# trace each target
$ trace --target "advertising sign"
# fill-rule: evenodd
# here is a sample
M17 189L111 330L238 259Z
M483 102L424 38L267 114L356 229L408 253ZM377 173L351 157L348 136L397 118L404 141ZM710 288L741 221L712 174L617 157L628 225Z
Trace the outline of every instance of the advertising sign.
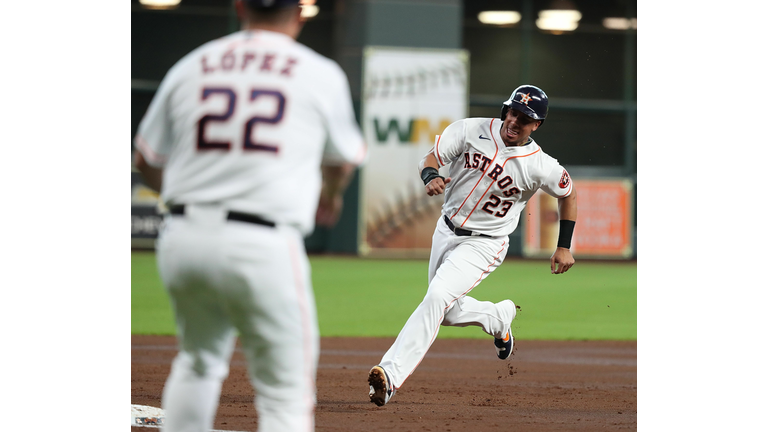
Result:
M574 179L574 185L577 191L578 214L571 247L571 251L575 257L614 258L630 258L633 252L632 235L634 203L632 183L625 179ZM524 213L524 238L523 253L525 257L539 258L550 257L556 248L559 231L558 201L540 190L529 202Z
M162 217L158 211L159 197L157 193L144 185L138 172L131 171L131 221L132 225L131 238L132 248L152 249L156 240L160 226L162 222Z
M359 249L362 254L405 256L428 252L431 245L431 239L443 200L442 197L430 197L426 195L417 168L418 161L432 148L435 139L448 125L467 116L468 96L468 53L464 50L448 50L376 47L367 47L364 53L361 123L369 151L369 159L362 171L360 234L361 243ZM445 176L448 168L444 168L440 173Z

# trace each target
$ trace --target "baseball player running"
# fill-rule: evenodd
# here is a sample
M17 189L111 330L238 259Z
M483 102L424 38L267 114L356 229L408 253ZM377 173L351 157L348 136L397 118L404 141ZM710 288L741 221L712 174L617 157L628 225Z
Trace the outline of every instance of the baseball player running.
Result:
M308 260L303 239L316 223L331 226L340 213L342 194L355 168L365 157L365 145L354 115L348 82L339 65L295 41L302 25L298 0L237 0L235 4L243 30L202 45L176 63L163 80L136 134L135 164L170 209L157 244L158 268L174 309L179 349L163 392L162 403L166 416L166 432L212 430L223 380L227 377L237 334L248 363L251 382L255 389L260 432L314 431L315 383L319 346L319 334Z
M514 90L508 100L503 103L500 118L471 118L458 121L448 126L418 165L427 195L433 196L445 193L445 201L433 237L428 276L429 286L424 299L412 314L379 364L371 369L368 377L370 401L379 406L386 404L416 368L437 336L440 326L478 326L493 337L498 358L507 359L512 352L514 341L510 327L516 315L516 306L510 299L495 303L477 300L466 295L502 263L508 248L508 237L518 225L520 212L539 188L559 200L560 230L557 248L551 258L551 273L560 275L571 268L575 262L569 249L577 215L576 194L569 174L555 159L545 153L530 136L545 120L548 110L548 97L539 87L524 85ZM438 169L450 164L449 178L438 175Z

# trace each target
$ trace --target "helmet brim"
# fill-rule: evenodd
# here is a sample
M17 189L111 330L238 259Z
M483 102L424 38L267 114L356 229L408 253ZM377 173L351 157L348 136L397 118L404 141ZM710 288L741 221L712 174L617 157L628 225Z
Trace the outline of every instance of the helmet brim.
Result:
M543 121L547 117L541 117L530 107L524 104L517 102L518 101L507 100L502 104L509 108L517 110L521 112L530 118L534 120Z

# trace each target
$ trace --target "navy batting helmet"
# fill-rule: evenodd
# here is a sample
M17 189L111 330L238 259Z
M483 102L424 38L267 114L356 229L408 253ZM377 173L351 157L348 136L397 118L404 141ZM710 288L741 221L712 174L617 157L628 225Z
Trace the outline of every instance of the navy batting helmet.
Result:
M532 85L522 85L515 89L508 100L503 103L500 119L503 121L506 117L507 112L510 108L515 109L536 120L544 121L548 112L548 98L544 91L537 87Z

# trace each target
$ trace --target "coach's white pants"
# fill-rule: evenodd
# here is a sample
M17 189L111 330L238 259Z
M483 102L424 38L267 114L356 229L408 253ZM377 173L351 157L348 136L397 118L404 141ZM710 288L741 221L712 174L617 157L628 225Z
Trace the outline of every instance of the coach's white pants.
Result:
M433 237L429 268L429 287L423 300L407 321L394 343L382 358L380 365L389 373L395 387L399 388L414 371L434 341L441 325L458 326L480 326L487 334L503 339L516 313L515 304L508 300L497 303L477 300L466 295L503 262L508 248L508 237L456 236L440 217ZM495 355L493 348L489 344L489 355Z
M315 382L319 348L319 335L309 265L301 235L291 228L276 228L225 220L226 211L219 206L186 206L185 215L169 217L158 241L157 258L161 278L171 298L177 324L179 349L164 389L162 402L166 417L165 430L169 432L209 432L213 426L223 380L228 376L230 360L238 334L249 366L249 372L255 391L260 432L283 431L314 431Z

